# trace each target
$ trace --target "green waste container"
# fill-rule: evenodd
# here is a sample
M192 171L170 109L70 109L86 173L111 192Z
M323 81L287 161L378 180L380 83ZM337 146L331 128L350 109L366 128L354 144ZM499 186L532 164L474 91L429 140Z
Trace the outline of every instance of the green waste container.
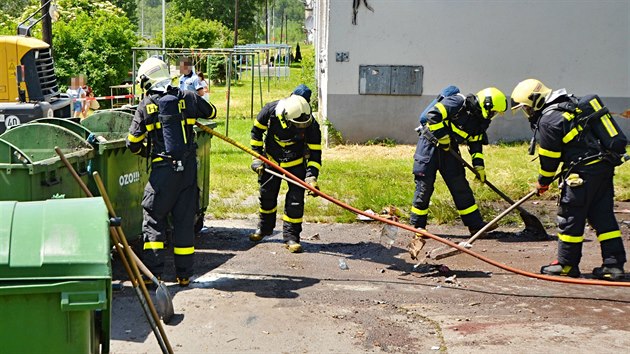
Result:
M135 239L142 233L142 227L143 213L141 204L145 185L148 181L148 176L146 159L132 153L126 147L125 141L133 116L126 112L110 110L102 110L95 113L82 121L81 125L96 138L91 140L95 149L95 156L88 168L91 172L98 171L117 215L122 218L122 227L128 239ZM100 195L94 179L90 177L88 186L93 195Z
M5 201L0 204L0 353L109 353L111 313L111 275L108 213L102 198L78 198L27 202Z
M83 137L61 126L45 123L30 123L18 126L3 133L0 137L0 200L30 201L43 200L54 198L66 198L81 197L85 195L69 171L61 161L54 149L57 145L85 182L88 182L87 169L89 160L94 156L94 149Z
M197 155L198 157L198 174L197 178L200 191L200 210L198 211L195 226L195 231L198 232L202 229L205 211L209 205L209 196L210 192L209 188L210 174L210 156L212 135L196 127L195 126L196 137L196 141L198 145ZM205 126L213 129L216 128L216 122L204 119L198 119L198 122Z

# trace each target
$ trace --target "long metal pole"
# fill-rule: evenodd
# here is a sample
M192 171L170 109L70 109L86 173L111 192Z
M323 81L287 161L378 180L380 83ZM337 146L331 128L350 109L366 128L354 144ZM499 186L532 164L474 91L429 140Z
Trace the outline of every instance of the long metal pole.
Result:
M263 96L262 85L261 66L261 53L259 52L257 52L258 62L258 74L259 82L260 102L260 106L261 110L263 106L263 99L262 94Z
M166 48L166 41L165 22L166 13L165 6L165 0L162 0L162 47L163 49Z
M238 43L238 23L239 5L239 1L237 0L235 0L235 6L234 25L234 47L236 47Z
M52 22L51 17L49 13L50 7L50 0L41 0L42 10L42 40L52 46Z
M231 52L228 56L228 60L227 81L227 91L226 93L227 97L226 118L226 136L229 136L229 127L230 107L231 85L232 63L232 54Z
M251 57L251 89L250 116L252 120L254 118L253 113L254 95L254 85L255 81L254 68L254 55L252 52ZM249 54L245 57L249 58Z

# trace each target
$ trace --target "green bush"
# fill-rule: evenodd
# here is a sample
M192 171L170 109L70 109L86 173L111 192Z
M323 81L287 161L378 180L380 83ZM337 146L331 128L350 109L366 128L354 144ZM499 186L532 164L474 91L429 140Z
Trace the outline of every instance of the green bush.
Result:
M226 69L226 58L223 56L212 56L208 58L207 73L207 78L215 84L225 84L227 76Z

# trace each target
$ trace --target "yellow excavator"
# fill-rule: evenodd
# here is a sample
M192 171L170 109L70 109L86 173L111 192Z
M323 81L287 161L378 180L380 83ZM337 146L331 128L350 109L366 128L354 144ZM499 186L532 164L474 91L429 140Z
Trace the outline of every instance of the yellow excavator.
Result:
M33 18L45 8L49 7L50 0L18 26L18 36L0 36L0 134L6 130L23 123L43 117L50 117L69 118L71 114L71 107L72 99L65 94L60 93L58 84L54 69L52 50L49 44L41 40L31 37L31 28L45 17L50 15L49 11L45 11L43 15L37 19Z

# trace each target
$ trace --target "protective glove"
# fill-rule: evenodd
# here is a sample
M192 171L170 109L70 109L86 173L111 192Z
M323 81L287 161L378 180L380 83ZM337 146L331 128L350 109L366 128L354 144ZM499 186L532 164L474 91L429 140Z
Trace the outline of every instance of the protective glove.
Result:
M478 175L476 178L482 183L485 183L486 179L486 174L484 166L474 166L475 169Z
M306 183L315 189L320 190L320 189L317 182L317 178L313 176L309 177L308 176L305 180L305 184ZM307 195L314 197L315 197L319 196L313 192L314 191L308 190L307 191Z
M264 171L264 162L261 160L256 158L252 161L251 165L251 169L259 175L263 175L262 174Z
M549 188L549 185L542 185L537 182L536 184L537 194L539 196L546 192Z
M448 134L438 139L438 146L445 151L448 151L450 148L450 137Z

